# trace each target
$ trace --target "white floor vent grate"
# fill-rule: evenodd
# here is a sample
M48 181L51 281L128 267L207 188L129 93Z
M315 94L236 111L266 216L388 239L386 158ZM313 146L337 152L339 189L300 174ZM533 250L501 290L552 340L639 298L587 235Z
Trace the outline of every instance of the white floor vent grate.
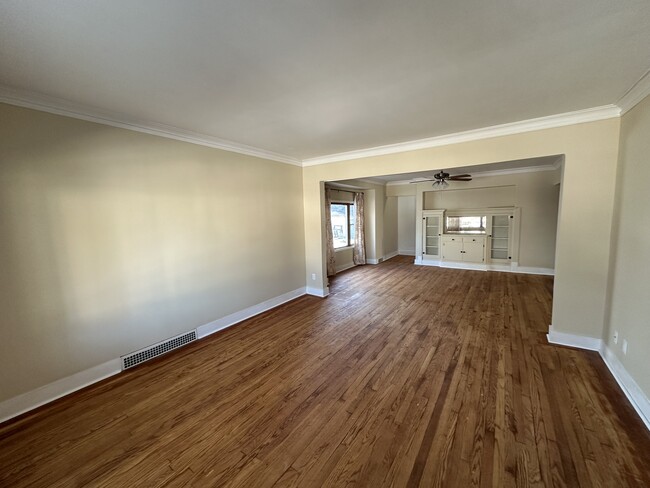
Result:
M121 357L122 365L122 370L130 368L155 357L157 357L177 348L181 347L186 344L194 341L197 339L196 330L188 332L132 353Z

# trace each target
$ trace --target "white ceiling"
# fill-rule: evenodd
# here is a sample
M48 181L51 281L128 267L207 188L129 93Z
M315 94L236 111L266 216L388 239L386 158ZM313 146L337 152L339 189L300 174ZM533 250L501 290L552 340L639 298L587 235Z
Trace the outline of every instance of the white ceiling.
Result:
M429 137L615 103L650 68L650 0L447 1L423 0L320 0L113 0L101 2L82 0L3 0L0 4L0 84L153 123L158 123L302 159Z

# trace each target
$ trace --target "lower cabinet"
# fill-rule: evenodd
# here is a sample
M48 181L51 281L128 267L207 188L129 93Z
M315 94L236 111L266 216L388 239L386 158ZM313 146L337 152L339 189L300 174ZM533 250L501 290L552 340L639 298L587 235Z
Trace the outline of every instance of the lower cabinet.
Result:
M457 236L443 235L441 240L442 242L442 258L444 261L481 263L485 262L485 236Z

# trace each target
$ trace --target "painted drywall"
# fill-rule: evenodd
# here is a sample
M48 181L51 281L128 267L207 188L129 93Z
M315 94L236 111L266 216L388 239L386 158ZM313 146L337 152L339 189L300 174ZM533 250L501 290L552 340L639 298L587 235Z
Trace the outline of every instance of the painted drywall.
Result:
M611 231L611 220L613 209L620 119L613 118L604 120L404 152L312 166L303 168L305 221L306 270L309 285L326 291L321 188L324 182L430 170L441 167L448 169L459 167L545 156L564 155L562 202L558 225L555 265L553 324L557 331L592 337L601 337L603 331ZM312 280L310 274L315 272L316 278Z
M5 400L290 291L305 286L303 210L301 168L46 113L0 104L0 331L0 400Z
M416 225L416 196L401 196L396 198L398 199L398 246L400 254L411 255L415 255Z
M461 209L495 207L505 207L514 206L516 201L516 186L512 184L501 183L496 185L493 178L489 178L493 182L487 182L488 178L476 178L471 182L459 182L452 183L453 188L437 191L424 191L424 210L441 209ZM423 183L423 187L429 189L431 184Z
M398 252L398 198L385 196L384 215L383 238L384 257L391 256Z
M354 266L353 257L353 248L335 249L335 269L337 273L346 269L348 269Z
M477 176L470 182L454 183L446 190L430 191L431 183L420 183L416 185L419 191L423 191L424 209L445 209L450 210L497 207L517 207L521 209L520 227L519 266L535 268L554 269L555 260L556 234L558 221L559 181L561 170L516 173L496 176Z
M611 263L609 307L607 326L603 337L605 342L648 397L650 397L650 378L648 360L650 348L650 263L650 193L647 188L650 178L650 96L646 98L623 116L621 121L620 150L615 209L613 220L612 255ZM623 340L628 341L628 352L623 354ZM618 344L614 343L613 336L616 330L619 335Z
M415 197L416 193L416 184L399 184L395 183L386 185L386 195L399 197L404 196L411 196Z

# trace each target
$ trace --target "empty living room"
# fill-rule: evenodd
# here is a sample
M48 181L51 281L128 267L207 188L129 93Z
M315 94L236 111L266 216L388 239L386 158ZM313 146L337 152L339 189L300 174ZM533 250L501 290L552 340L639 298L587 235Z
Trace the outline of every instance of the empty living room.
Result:
M443 2L435 1L370 2L153 0L108 2L5 0L0 11L0 487L494 487L650 487L650 11L648 0Z

